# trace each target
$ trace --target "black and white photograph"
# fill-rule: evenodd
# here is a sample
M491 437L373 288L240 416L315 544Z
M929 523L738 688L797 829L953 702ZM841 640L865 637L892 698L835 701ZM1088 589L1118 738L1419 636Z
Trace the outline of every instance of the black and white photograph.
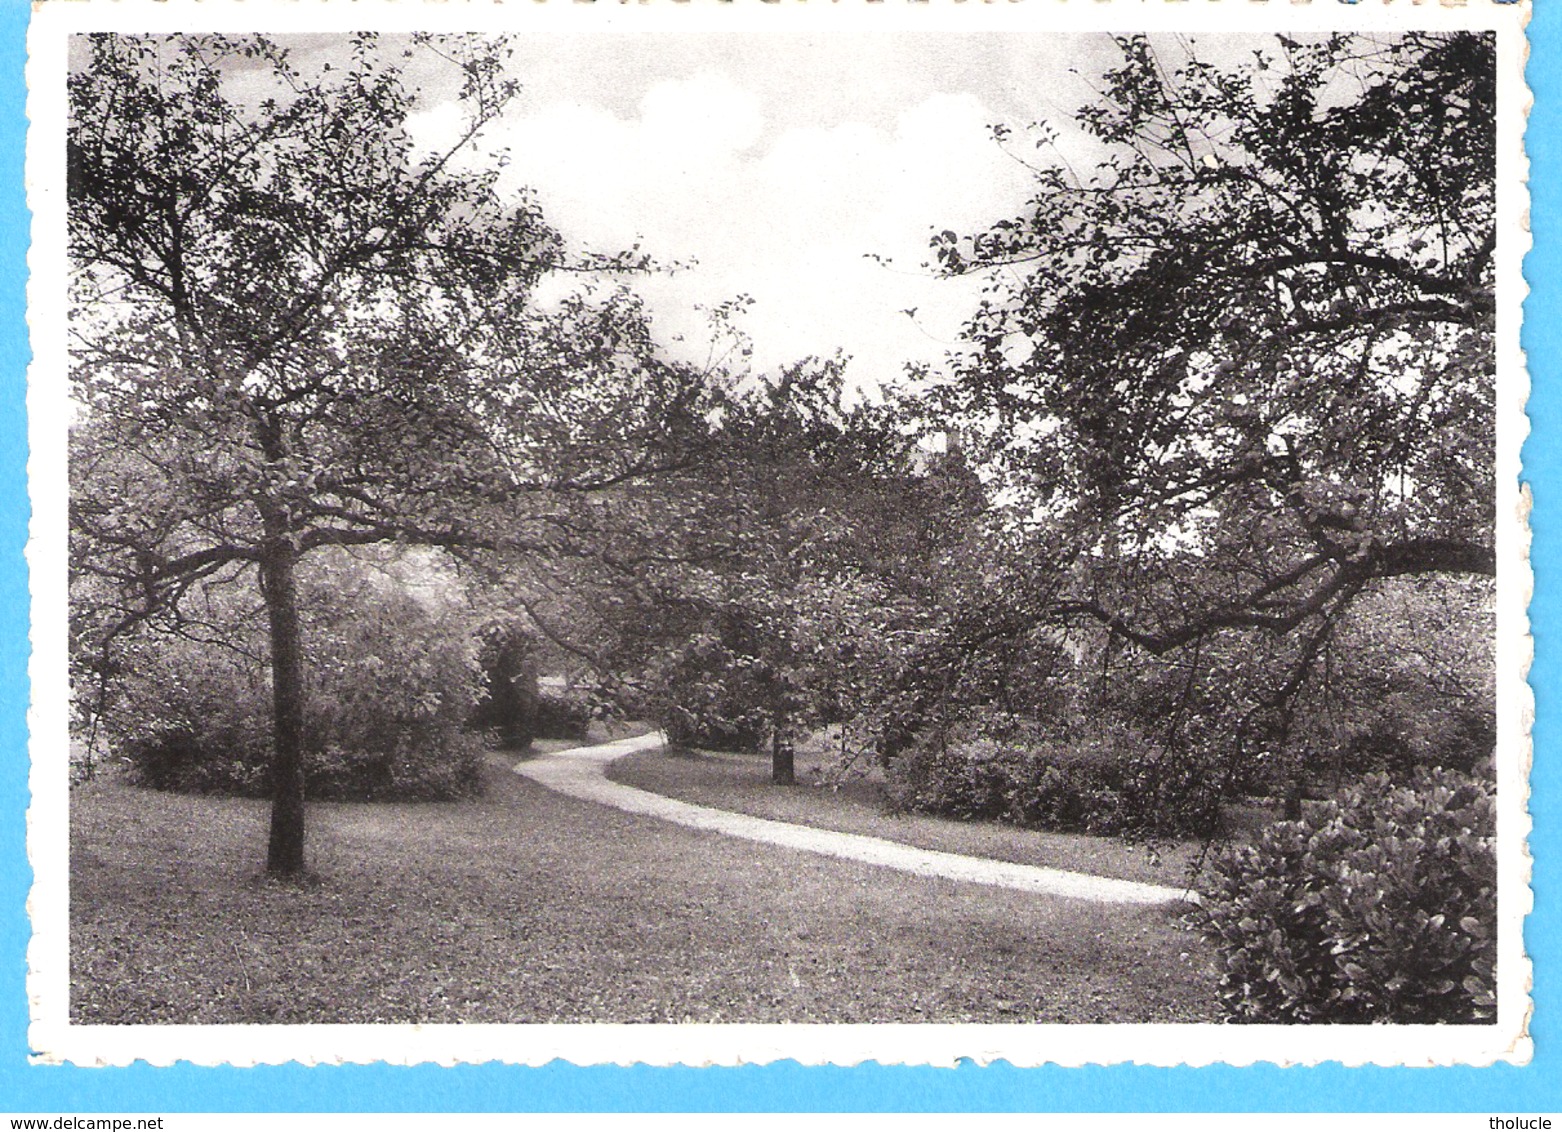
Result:
M1271 19L941 26L586 28L578 19L466 29L351 26L333 20L279 28L87 27L56 35L53 154L32 168L56 341L30 378L58 480L56 588L35 599L59 628L33 659L60 693L34 729L35 861L34 1047L55 1058L176 1056L200 1062L344 1057L460 1059L825 1060L902 1059L1487 1061L1526 1058L1526 539L1517 471L1525 382L1517 340L1522 203L1520 26L1495 9L1282 26Z

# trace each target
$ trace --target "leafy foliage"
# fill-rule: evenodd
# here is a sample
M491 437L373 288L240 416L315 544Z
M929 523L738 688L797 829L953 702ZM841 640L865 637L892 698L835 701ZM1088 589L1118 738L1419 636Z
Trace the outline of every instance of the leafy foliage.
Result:
M1379 772L1403 783L1418 764L1439 765L1473 774L1495 751L1495 629L1489 579L1430 576L1395 580L1362 592L1355 614L1320 655L1315 676L1299 695L1291 738L1292 762L1312 782L1331 782L1335 788L1366 773Z
M1225 72L1185 48L1130 37L1098 103L1079 112L1102 157L1080 176L1062 161L1037 166L1038 193L1025 216L968 239L945 233L934 246L947 273L1018 265L1020 273L997 272L971 325L952 397L957 407L1000 416L992 447L1022 499L1092 523L1099 540L1145 571L1133 590L1161 600L1142 610L1095 605L1162 647L1192 631L1190 620L1261 628L1322 610L1350 579L1440 569L1490 572L1492 432L1493 68L1490 37L1284 40L1254 68ZM1203 590L1175 590L1185 558L1164 551L1165 539L1203 551ZM1228 571L1250 570L1247 586Z
M112 728L118 748L128 761L132 779L153 788L187 792L262 795L269 789L266 772L269 761L269 689L255 680L254 668L220 647L172 639L129 647L123 654L134 674L121 682Z
M1228 778L1233 789L1258 759L1294 783L1321 748L1349 746L1358 736L1297 733L1299 718L1339 719L1366 711L1378 692L1366 671L1345 680L1336 637L1382 637L1383 585L1423 577L1488 578L1494 574L1494 52L1489 35L1450 35L1278 37L1245 67L1215 65L1186 39L1125 37L1097 98L1076 113L1091 161L1062 155L1048 126L1034 128L1035 150L1015 154L1035 170L1036 194L1020 214L972 235L943 231L932 242L939 270L988 280L939 398L966 429L1026 545L1032 578L1018 603L999 594L985 603L996 633L1024 636L1039 619L1076 631L1092 622L1106 631L1098 672L1158 706L1131 723ZM1479 597L1459 610L1450 638L1484 631ZM1400 666L1396 688L1430 683ZM1398 766L1425 758L1425 749L1393 753ZM999 140L1013 147L1024 134L1000 128Z
M750 747L770 741L778 781L789 781L792 745L805 730L860 715L928 609L915 595L927 576L911 556L919 540L932 541L940 521L956 527L965 516L936 507L930 480L913 467L912 444L893 403L873 404L847 397L840 359L804 361L777 374L747 379L726 390L710 440L715 457L687 477L682 503L663 510L663 554L642 562L631 581L611 577L600 610L612 668L638 674L626 701L660 721L683 743Z
M894 807L967 819L994 819L1053 831L1114 835L1178 837L1211 833L1219 811L1214 780L1179 762L1176 754L1155 747L1144 735L1120 728L1098 728L1070 739L1030 728L1005 740L973 738L936 741L926 736L892 764L889 774L889 799ZM990 722L982 731L995 731Z
M1221 953L1221 1003L1233 1020L1257 1022L1473 1022L1494 1020L1496 936L1495 810L1488 782L1439 768L1421 772L1411 784L1397 787L1384 775L1372 775L1331 802L1310 805L1302 821L1277 824L1251 846L1234 849L1219 859L1195 922Z
M569 740L585 740L596 708L595 702L589 697L572 690L555 691L546 689L539 692L535 709L535 731L538 738Z
M469 627L453 608L418 598L405 587L349 562L316 563L303 590L310 679L305 765L306 789L310 797L364 800L453 798L476 790L480 744L462 730L476 691L477 668ZM234 616L219 624L221 639L145 634L127 651L109 726L139 781L160 789L259 796L271 793L270 690L261 628Z
M639 304L623 291L573 295L544 315L529 300L544 275L571 267L611 273L645 266L641 255L572 257L527 194L500 194L497 169L474 171L459 158L516 93L503 41L460 36L385 41L367 32L346 38L336 64L296 65L285 46L262 37L90 35L70 78L69 183L74 397L83 409L71 440L73 572L97 577L96 610L80 619L84 649L111 652L118 637L177 608L204 579L257 580L268 620L275 757L269 867L283 873L304 867L304 748L323 742L306 734L308 684L295 572L318 549L398 543L553 562L582 554L595 513L587 499L676 462L705 429L703 374L659 358ZM418 100L403 73L412 57L447 68L459 84L460 126L428 147L409 128Z
M766 709L769 696L758 644L747 644L751 638L729 613L725 630L698 634L669 656L667 667L656 673L663 727L673 745L733 750L759 750L771 732L770 714Z
M480 634L479 664L482 671L482 689L468 721L474 729L493 730L504 749L526 750L537 735L536 710L538 674L535 659L535 643L530 634L512 620L505 620L486 627Z

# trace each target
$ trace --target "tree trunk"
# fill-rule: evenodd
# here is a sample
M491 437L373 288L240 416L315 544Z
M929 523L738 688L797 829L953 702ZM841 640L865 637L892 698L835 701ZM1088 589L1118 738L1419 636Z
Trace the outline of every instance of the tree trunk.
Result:
M276 874L297 874L305 869L305 834L303 716L305 693L295 577L297 551L283 536L269 539L261 564L261 581L269 622L274 712L273 719L272 808L267 861L267 871Z
M795 781L795 753L789 713L783 709L776 713L773 721L772 740L772 780L775 785L793 785Z

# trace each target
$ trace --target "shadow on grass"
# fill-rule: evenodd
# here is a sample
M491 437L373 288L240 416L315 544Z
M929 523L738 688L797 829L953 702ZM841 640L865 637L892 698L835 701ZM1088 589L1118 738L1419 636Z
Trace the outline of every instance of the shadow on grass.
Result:
M851 862L750 844L567 798L489 765L482 798L453 803L310 805L310 877L278 883L262 877L267 813L264 802L158 793L108 781L82 787L72 797L71 1014L74 1023L673 1022L1178 1022L1214 1020L1214 977L1207 952L1167 909L1116 907L919 877Z

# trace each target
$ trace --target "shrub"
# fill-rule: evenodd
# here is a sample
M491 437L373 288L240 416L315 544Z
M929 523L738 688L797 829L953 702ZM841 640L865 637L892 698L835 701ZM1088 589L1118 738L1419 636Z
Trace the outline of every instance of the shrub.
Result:
M1208 785L1213 776L1195 774L1186 760L1155 746L1127 727L1103 728L1090 735L1059 739L1036 730L1005 728L1013 733L1003 739L923 736L890 766L889 795L892 808L942 814L958 818L1000 820L1065 832L1174 836L1206 832L1219 813Z
M1025 750L1018 763L1018 773L1007 794L1011 815L1021 823L1057 830L1107 834L1121 833L1135 824L1132 757L1110 742L1096 738L1063 745Z
M578 693L543 689L538 693L535 704L534 725L535 735L540 738L568 740L585 740L592 715L592 705Z
M538 735L537 716L538 642L524 627L506 618L485 626L479 634L478 663L481 673L481 689L466 723L471 729L492 731L499 745L506 750L527 750Z
M1453 770L1421 770L1408 785L1395 786L1386 775L1373 775L1330 802L1309 804L1301 821L1278 823L1253 845L1229 850L1217 860L1212 884L1193 920L1221 953L1221 1005L1232 1019L1251 1022L1473 1022L1494 1020L1495 908L1494 803L1489 783Z
M317 580L304 591L307 693L305 723L306 792L312 798L350 800L443 799L474 793L479 786L482 746L461 727L470 712L479 676L473 643L461 620L387 582L371 582L349 571L337 571ZM108 729L136 781L163 790L260 796L268 794L272 754L270 685L259 653L167 636L147 638L128 656ZM237 624L224 632L233 644L250 644Z
M140 642L127 659L129 673L121 682L121 696L105 728L128 762L131 780L156 789L198 793L228 793L256 796L267 793L267 772L271 756L269 688L262 682L255 665L223 648L176 638Z
M694 638L666 661L655 676L656 689L649 707L674 745L741 751L760 750L768 733L768 716L763 706L770 698L760 672L761 666L750 654L734 649L717 636L705 635Z
M373 750L335 745L309 751L306 766L306 793L312 798L338 800L445 800L472 795L479 789L481 760L484 744L476 737L454 730L431 735L403 732Z
M259 797L269 795L272 746L269 688L259 695L229 667L198 662L211 659L209 648L165 658L156 668L139 673L126 708L139 718L126 726L120 742L133 781L156 789ZM307 796L320 800L437 800L469 795L478 788L482 743L448 719L417 719L402 699L409 676L374 688L362 672L351 676L338 671L306 706L305 767ZM158 691L166 709L157 713L146 712L148 688ZM199 681L177 671L176 667L194 661L205 673ZM363 718L379 709L371 723Z
M924 736L890 766L888 795L893 809L937 813L965 820L1002 818L1008 815L1007 791L1013 777L1012 764L1017 754L996 741L980 739L949 743L936 741Z

